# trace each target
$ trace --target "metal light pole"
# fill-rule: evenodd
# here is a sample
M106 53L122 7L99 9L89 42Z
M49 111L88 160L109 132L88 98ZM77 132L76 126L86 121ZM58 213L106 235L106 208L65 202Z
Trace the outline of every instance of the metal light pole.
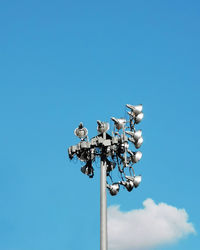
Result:
M102 156L101 161L101 167L100 186L100 250L106 250L107 248L107 204L106 183L106 169L107 167L105 159Z
M136 131L135 126L137 124L143 119L142 105L135 106L127 104L129 119L122 118L118 119L114 117L111 118L114 123L114 130L111 137L107 132L109 129L109 124L105 122L97 121L98 126L97 127L98 135L94 137L89 141L88 136L88 130L80 123L79 127L75 129L74 134L82 140L78 144L68 148L68 155L71 160L76 157L81 161L87 163L81 167L81 172L89 176L89 178L93 178L94 174L94 169L92 165L96 158L96 157L100 157L101 163L100 188L100 250L107 250L107 197L106 190L107 188L112 196L117 194L120 188L120 185L125 187L129 192L138 187L141 181L141 175L136 176L133 166L141 159L142 155L141 151L136 151L136 152L129 150L129 141L136 149L140 148L143 142L142 133L141 129ZM111 174L117 165L121 177L121 181L114 182ZM107 180L107 176L110 180L111 184ZM128 171L129 175L126 175Z

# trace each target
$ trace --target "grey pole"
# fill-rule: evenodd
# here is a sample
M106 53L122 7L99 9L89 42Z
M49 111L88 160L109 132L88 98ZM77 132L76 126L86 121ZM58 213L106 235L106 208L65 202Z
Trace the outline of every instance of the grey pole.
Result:
M107 250L107 192L106 194L107 187L106 176L107 178L107 173L106 156L105 158L102 154L101 159L101 166L100 185L100 250ZM104 141L106 138L106 134L104 131L103 135Z
M106 184L106 162L104 158L101 158L101 168L100 187L100 250L107 250L107 203Z

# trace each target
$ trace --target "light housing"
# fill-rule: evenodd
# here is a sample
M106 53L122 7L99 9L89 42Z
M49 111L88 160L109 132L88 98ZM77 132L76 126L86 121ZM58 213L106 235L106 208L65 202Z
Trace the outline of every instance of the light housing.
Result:
M114 196L119 192L120 186L118 183L114 183L111 185L107 185L107 187L109 190L111 195Z
M68 155L71 161L72 160L74 156L74 152L73 154L70 146L68 149Z
M135 163L136 163L141 160L142 156L142 152L141 151L137 151L136 153L135 151L134 159Z
M143 108L142 104L134 106L129 104L128 104L125 106L129 108L130 109L131 109L132 112L137 115L138 114L142 112Z
M142 178L142 176L140 175L136 176L126 176L126 178L128 181L132 181L134 185L135 188L137 188L141 182Z
M137 149L140 148L143 142L143 137L141 137L135 142L135 146Z
M97 121L97 125L98 123L97 130L99 133L103 133L109 130L109 123L99 121L98 119Z
M140 175L138 176L134 176L134 184L135 188L137 188L141 182L142 180L142 176Z
M126 181L122 181L121 184L126 188L128 192L131 192L133 190L134 186L134 184L132 180L128 180Z
M141 151L133 152L129 150L128 151L129 155L130 154L132 162L135 163L136 163L141 160L142 156L142 152Z
M79 127L74 130L74 134L81 139L85 139L83 138L87 137L88 133L88 130L84 127L82 121L79 125Z
M82 168L81 166L81 171L82 173L87 175L91 178L93 178L94 174L94 170L92 166L92 162L90 161L88 161Z
M142 120L144 116L144 114L143 113L139 113L137 116L136 115L134 119L136 124L140 123Z
M115 125L118 130L119 130L125 127L126 121L127 123L126 119L122 118L116 119L118 118L112 117L111 118L114 122Z
M142 130L141 129L136 131L135 131L133 136L135 140L138 140L142 135Z
M134 140L138 140L141 136L142 138L142 130L141 129L134 132L132 131L126 131L124 132L134 138Z

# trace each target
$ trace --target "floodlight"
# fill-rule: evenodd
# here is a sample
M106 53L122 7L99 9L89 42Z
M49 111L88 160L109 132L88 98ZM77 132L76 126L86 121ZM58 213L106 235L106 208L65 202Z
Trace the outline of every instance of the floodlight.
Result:
M124 128L125 124L126 124L126 120L123 118L118 119L114 117L111 117L111 118L114 122L117 129L119 130L123 128Z
M133 137L135 139L133 140L138 140L142 135L142 130L138 130L134 132L132 131L126 131L125 133Z
M71 161L72 160L74 156L74 152L73 154L71 148L73 147L69 147L68 150L68 155Z
M72 160L77 151L77 146L72 146L68 148L68 155L71 160Z
M135 188L137 188L141 182L142 178L140 174L139 176L134 176L134 184Z
M82 168L81 166L81 171L82 173L87 175L91 178L93 178L94 174L94 170L92 166L92 162L90 161L88 161Z
M142 157L142 152L138 151L137 151L134 156L134 160L136 164L138 162L138 160L139 162Z
M136 148L136 149L140 148L143 142L143 138L142 137L138 138L140 139L136 141L131 137L129 137L128 140L134 144Z
M108 160L107 158L106 161L107 169L107 173L108 173L114 169L116 165L116 163Z
M128 192L132 191L133 187L134 189L134 184L132 180L128 180L126 181L122 181L121 183L125 188L126 186L127 191L130 191Z
M142 130L138 130L134 132L134 136L133 136L135 140L138 140L142 135Z
M114 196L118 194L121 184L129 193L135 188L139 186L142 179L141 176L135 176L135 172L134 168L135 164L141 160L143 154L139 151L131 151L129 146L140 148L143 142L142 134L142 130L136 130L136 124L140 123L144 116L143 111L143 105L138 105L134 106L127 103L126 108L129 115L126 120L124 117L119 118L111 117L111 119L114 123L113 130L109 134L109 123L103 122L97 119L97 132L95 136L89 140L88 135L88 130L84 127L82 121L74 131L74 134L80 139L77 144L68 148L68 155L71 160L75 158L85 163L81 166L81 172L91 178L94 176L94 163L97 163L97 157L100 162L100 176L101 174L100 183L100 246L101 250L107 250L107 190L108 188L110 195ZM126 176L129 170L129 176ZM114 173L118 171L118 175ZM121 178L117 180L116 178Z
M139 113L134 119L136 124L140 123L144 116L144 114L143 113Z
M130 109L131 109L132 112L137 115L138 114L142 112L143 108L142 104L134 106L129 104L125 105Z
M140 162L140 160L142 157L142 152L138 151L137 152L133 152L129 150L127 152L131 155L131 159L133 163L137 163L139 160Z
M109 188L110 193L112 196L116 195L119 191L120 187L118 183L114 183L111 185L107 185L108 190Z
M81 139L83 139L87 136L88 132L88 130L84 127L82 121L79 125L79 127L74 130L74 134Z
M140 148L143 142L143 137L141 137L135 142L135 146L137 149Z
M141 182L142 178L142 176L140 175L138 176L125 176L128 181L132 181L134 185L135 188L137 188Z
M99 121L98 119L97 121L97 125L98 123L97 130L98 132L103 133L109 130L109 123Z

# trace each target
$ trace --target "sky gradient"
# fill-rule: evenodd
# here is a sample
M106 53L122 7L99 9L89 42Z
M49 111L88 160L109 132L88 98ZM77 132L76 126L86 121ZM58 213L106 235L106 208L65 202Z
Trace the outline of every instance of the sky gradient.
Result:
M138 127L143 130L144 142L142 147L143 157L136 167L137 174L142 174L143 179L139 188L130 193L123 190L115 197L108 196L108 206L120 205L120 210L124 212L142 208L145 200L150 198L157 204L161 202L186 211L197 233L180 240L173 244L158 246L158 250L198 250L200 243L198 234L200 230L199 170L200 126L199 110L200 104L200 31L200 2L196 0L147 1L88 1L46 1L42 0L14 1L0 1L0 112L1 116L0 135L0 250L93 250L99 248L99 165L96 166L94 179L90 179L79 171L82 164L68 161L67 148L79 141L72 133L81 120L88 129L90 138L96 135L96 120L109 121L112 116L121 117L125 116L125 104L143 104L145 118Z

